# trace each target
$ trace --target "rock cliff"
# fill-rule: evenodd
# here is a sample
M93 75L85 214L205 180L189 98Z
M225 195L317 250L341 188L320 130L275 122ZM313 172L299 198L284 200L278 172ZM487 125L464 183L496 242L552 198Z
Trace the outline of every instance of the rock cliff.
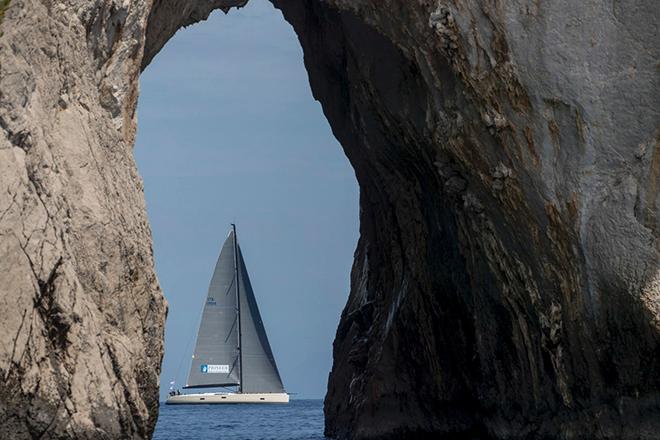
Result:
M300 37L312 89L351 162L361 188L361 236L355 255L350 296L338 329L325 409L327 434L340 438L470 437L653 438L660 430L660 146L659 11L654 1L618 2L427 0L273 0ZM0 434L21 438L149 438L157 415L157 389L166 306L153 271L150 231L145 215L142 186L132 158L139 73L178 28L204 18L214 9L242 5L245 1L109 0L52 2L12 0L0 28L0 310L4 318L0 335Z
M355 256L351 293L334 342L334 362L325 403L327 435L342 438L484 437L507 438L655 438L660 430L660 242L658 232L660 169L660 90L658 30L659 9L651 2L586 2L377 1L281 2L277 3L300 37L313 90L354 167L361 190L361 236Z
M45 2L36 0L13 0L5 12L0 41L0 204L0 313L3 318L0 335L0 438L148 438L153 430L158 410L158 382L166 306L153 270L150 231L145 211L142 186L132 155L138 82L149 1L91 1Z

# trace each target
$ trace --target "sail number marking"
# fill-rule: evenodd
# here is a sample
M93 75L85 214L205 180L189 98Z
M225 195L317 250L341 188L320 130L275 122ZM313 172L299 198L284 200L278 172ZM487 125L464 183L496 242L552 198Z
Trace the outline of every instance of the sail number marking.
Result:
M200 369L201 373L210 374L222 374L220 373L228 374L230 370L230 366L228 365L219 365L205 364L201 364Z

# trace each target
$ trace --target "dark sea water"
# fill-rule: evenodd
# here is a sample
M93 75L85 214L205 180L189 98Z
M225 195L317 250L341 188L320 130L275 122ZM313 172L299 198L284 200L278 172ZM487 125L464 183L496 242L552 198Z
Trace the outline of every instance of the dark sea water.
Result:
M231 440L323 440L323 423L322 400L292 400L288 405L267 405L251 404L229 405L162 405L153 440L204 440L208 439Z

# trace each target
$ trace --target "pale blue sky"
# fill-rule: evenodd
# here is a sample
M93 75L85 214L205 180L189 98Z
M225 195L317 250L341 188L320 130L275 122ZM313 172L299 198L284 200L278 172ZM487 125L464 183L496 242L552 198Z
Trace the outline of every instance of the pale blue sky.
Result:
M165 352L161 382L161 399L166 395L168 382L176 375L177 385L184 385L192 349L192 340L215 262L231 222L236 221L240 241L268 335L287 390L303 398L323 398L331 362L332 343L340 314L348 294L350 269L358 232L358 189L353 172L309 88L300 46L292 29L267 0L251 0L246 8L231 11L228 15L216 11L207 21L178 32L142 75L138 112L139 126L135 154L145 185L147 207L152 227L157 272L170 308L166 327Z

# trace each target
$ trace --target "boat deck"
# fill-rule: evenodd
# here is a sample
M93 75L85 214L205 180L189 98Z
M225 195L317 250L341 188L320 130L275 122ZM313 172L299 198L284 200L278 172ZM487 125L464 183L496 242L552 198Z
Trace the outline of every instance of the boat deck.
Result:
M166 402L167 405L174 404L238 404L243 403L258 404L269 403L273 404L277 403L282 404L290 402L288 393L196 393L194 394L184 394L169 396Z

